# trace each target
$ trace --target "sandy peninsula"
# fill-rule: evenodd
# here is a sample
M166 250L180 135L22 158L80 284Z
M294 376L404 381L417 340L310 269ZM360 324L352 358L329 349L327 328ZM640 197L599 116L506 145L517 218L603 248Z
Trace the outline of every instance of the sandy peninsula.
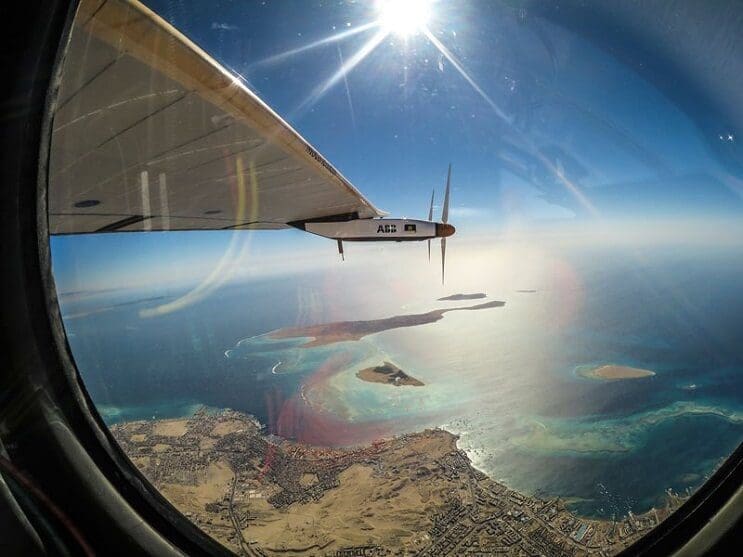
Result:
M609 380L633 379L654 376L655 372L645 369L619 365L609 364L583 370L579 371L579 375L590 379Z
M385 361L382 365L368 368L358 371L356 375L359 379L369 382L386 384L396 386L424 386L424 383L419 380L408 375L402 370L390 362Z
M280 329L269 334L269 338L276 339L310 337L314 339L302 345L302 347L310 347L330 344L344 341L359 340L365 336L396 328L409 327L425 324L433 323L442 319L444 314L451 311L465 311L486 309L505 306L505 301L491 301L475 305L459 307L437 309L426 313L395 316L387 318L371 320L337 322L299 327L292 327Z

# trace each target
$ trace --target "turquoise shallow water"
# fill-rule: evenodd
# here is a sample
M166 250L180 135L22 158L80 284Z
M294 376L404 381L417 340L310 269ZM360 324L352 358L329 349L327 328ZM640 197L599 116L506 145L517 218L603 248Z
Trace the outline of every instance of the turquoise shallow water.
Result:
M108 423L191 414L199 403L218 408L228 407L255 414L271 432L322 443L363 443L375 437L440 425L461 435L460 444L479 468L512 487L530 493L562 497L583 514L607 517L642 511L661 503L665 489L695 489L743 439L743 334L738 321L743 311L742 264L738 252L657 258L641 266L630 256L595 265L588 259L569 260L571 270L555 281L553 274L508 281L497 275L484 278L477 289L507 303L502 308L448 313L437 323L387 331L356 341L309 348L301 346L307 339L272 340L266 334L284 326L415 313L467 303L438 301L426 292L391 295L390 291L371 290L364 298L334 290L326 297L329 280L318 276L238 285L180 313L143 320L139 310L152 304L152 292L104 304L62 304L72 349L88 389ZM356 371L387 359L426 384L422 387L396 387L359 381ZM611 363L650 369L657 375L640 379L605 382L581 378L575 367ZM515 292L524 287L536 290L533 294Z
M385 333L364 340L314 348L300 348L301 340L276 351L276 343L259 338L242 342L229 357L246 357L260 353L270 360L294 363L294 373L310 373L337 352L351 357L331 375L305 393L310 404L353 422L388 420L391 433L401 433L426 427L442 426L461 435L460 443L477 466L497 479L526 492L567 498L574 509L588 515L609 516L641 511L662 503L664 490L670 487L680 492L697 487L717 465L722 457L739 442L743 433L743 412L698 396L698 387L690 391L674 379L673 370L657 364L658 376L624 381L600 382L578 378L568 366L546 378L538 371L529 374L528 364L511 353L509 367L485 360L457 366L458 355L434 343L451 358L441 367L430 345L423 354L400 347L407 342L418 347L419 337L434 334L424 328L469 327L482 330L484 324L476 321L504 318L497 314ZM559 404L559 396L576 403L588 395L595 406L597 397L611 400L618 395L657 401L644 410L641 403L635 412L562 416L549 415L549 409ZM356 371L389 359L426 384L424 388L398 387L362 382L356 376ZM656 391L671 388L679 400L661 403ZM639 365L635 360L620 363ZM659 456L665 465L658 468Z

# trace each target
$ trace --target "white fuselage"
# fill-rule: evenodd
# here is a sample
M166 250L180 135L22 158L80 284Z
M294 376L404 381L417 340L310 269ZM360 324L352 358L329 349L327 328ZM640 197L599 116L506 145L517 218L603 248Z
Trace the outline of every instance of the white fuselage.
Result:
M436 222L408 219L360 219L338 222L307 222L303 228L308 232L332 239L347 241L408 241L425 240L437 237Z

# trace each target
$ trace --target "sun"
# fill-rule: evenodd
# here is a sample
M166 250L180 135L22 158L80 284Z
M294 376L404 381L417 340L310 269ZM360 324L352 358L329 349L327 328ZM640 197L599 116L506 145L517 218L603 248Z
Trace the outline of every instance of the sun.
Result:
M378 0L376 8L378 14L378 21L380 25L385 31L399 36L405 38L414 34L425 28L430 16L431 9L431 4L430 0Z

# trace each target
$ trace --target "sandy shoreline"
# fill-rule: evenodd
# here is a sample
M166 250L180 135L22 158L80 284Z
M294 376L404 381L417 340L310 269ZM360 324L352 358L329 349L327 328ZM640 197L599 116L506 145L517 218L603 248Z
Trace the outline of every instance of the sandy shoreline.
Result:
M653 371L645 369L612 364L608 364L587 369L582 369L577 372L580 376L590 379L606 380L613 381L611 380L634 379L657 375Z

